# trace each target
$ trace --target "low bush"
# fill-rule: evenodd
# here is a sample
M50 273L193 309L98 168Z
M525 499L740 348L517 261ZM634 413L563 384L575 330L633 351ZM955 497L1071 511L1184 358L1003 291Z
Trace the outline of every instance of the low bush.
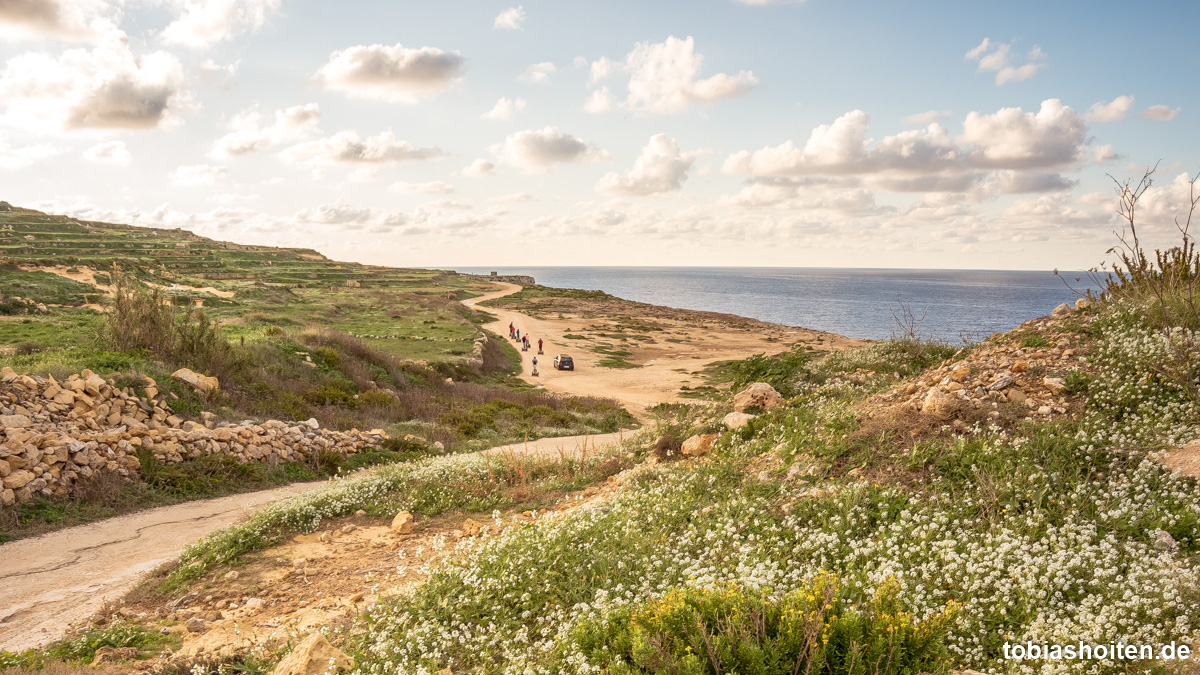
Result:
M899 586L893 581L883 585L861 611L839 593L836 577L821 573L807 585L777 596L727 583L711 588L685 588L637 605L624 605L601 620L583 620L570 634L575 648L587 656L592 664L613 675L672 673L691 675L718 675L725 673L764 675L794 675L798 673L821 673L831 675L896 675L912 673L945 673L949 660L943 640L954 614L953 607L919 621L906 612L899 598Z

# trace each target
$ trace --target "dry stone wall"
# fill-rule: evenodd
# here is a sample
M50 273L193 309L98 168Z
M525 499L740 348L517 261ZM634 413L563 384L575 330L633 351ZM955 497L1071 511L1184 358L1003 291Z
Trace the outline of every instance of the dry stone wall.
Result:
M229 455L239 461L272 463L302 461L324 450L346 456L380 444L388 437L382 430L341 432L320 428L316 420L288 423L276 420L216 426L212 414L202 413L202 422L185 420L173 413L168 402L159 397L155 381L147 379L147 399L138 396L87 369L60 383L53 378L18 374L6 366L0 372L0 506L12 506L39 496L65 495L75 482L105 471L133 479L140 473L139 449L151 452L159 462L172 463L214 454Z

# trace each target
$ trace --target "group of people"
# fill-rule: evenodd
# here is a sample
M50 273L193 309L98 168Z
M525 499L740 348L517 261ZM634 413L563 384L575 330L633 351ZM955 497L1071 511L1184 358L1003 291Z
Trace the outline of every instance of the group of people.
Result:
M528 334L522 335L520 330L511 321L509 326L510 332L510 338L522 344L522 351L528 351L532 344ZM538 360L536 356L532 359L533 370L531 375L538 376ZM543 341L540 337L537 341L538 354L543 354Z

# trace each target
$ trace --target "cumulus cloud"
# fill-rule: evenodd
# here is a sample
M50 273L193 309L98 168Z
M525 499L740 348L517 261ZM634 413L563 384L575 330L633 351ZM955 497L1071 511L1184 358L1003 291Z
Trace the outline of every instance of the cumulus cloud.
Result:
M228 64L222 65L210 58L201 62L199 66L202 76L201 81L214 81L223 88L228 86L236 74L240 67L240 60L236 60Z
M1098 164L1111 162L1122 158L1114 150L1112 144L1107 144L1093 148L1092 155L1092 161Z
M169 176L172 183L177 186L190 187L210 185L227 180L229 176L229 172L226 166L218 166L201 164L195 165L180 166L170 172Z
M62 147L50 144L44 144L15 147L9 144L0 136L0 169L7 170L12 170L24 168L43 160L64 154L67 150Z
M443 152L437 147L416 147L407 142L397 139L390 129L363 140L355 130L342 130L331 136L300 143L284 149L280 155L286 160L303 165L342 165L351 166L374 165L389 165L405 161L432 159L442 156Z
M474 160L471 164L462 170L463 175L471 177L490 177L495 175L495 166L493 162L480 158Z
M1088 121L1104 122L1117 121L1125 118L1126 114L1132 107L1134 103L1134 97L1123 95L1116 98L1110 102L1098 102L1092 105L1085 117Z
M503 144L494 147L493 151L496 156L509 164L531 171L544 171L557 164L582 161L606 161L610 159L608 153L599 148L569 134L562 132L556 127L549 126L539 130L526 130L507 136Z
M1026 54L1026 63L1016 67L1012 62L1011 50L1013 43L994 42L985 37L979 45L965 54L965 59L977 61L979 72L995 72L995 83L999 85L1012 81L1022 81L1032 78L1045 64L1040 62L1046 57L1037 45Z
M77 41L98 42L117 28L111 17L116 10L103 0L0 0L0 37L13 40L36 39L47 37Z
M131 155L123 141L109 141L95 145L84 152L84 159L90 163L110 165L128 165L132 159Z
M493 27L495 29L523 30L523 26L526 16L523 6L519 6L506 9L495 18Z
M1138 117L1160 121L1170 121L1177 115L1181 108L1177 107L1173 109L1165 105L1155 105L1147 108L1140 113Z
M515 203L537 201L537 198L526 192L521 192L501 196L494 199L494 201Z
M295 219L303 223L311 223L331 225L341 225L367 222L372 216L372 210L367 207L354 206L339 198L334 202L324 204L299 210L295 215Z
M73 49L65 51L57 58L41 53L26 53L10 59L0 73L0 104L7 122L43 133L86 130L151 129L172 121L171 110L185 100L183 71L179 60L172 55L160 51L137 57L133 54L123 33L110 33L103 44L91 50Z
M907 124L923 126L944 121L950 117L950 111L946 110L941 111L935 110L928 111L907 116L902 120Z
M355 97L403 103L412 103L432 98L462 78L464 60L460 53L444 51L433 47L407 48L398 43L392 46L377 44L366 46L356 46L333 52L328 63L316 73L314 80L323 87Z
M206 48L239 34L258 30L265 24L268 18L280 8L281 0L170 0L168 4L178 12L178 16L164 28L159 37L164 43L195 48Z
M524 82L534 84L549 84L551 75L557 71L556 66L551 62L541 62L528 66L518 79Z
M591 114L601 114L609 111L614 107L613 97L608 87L604 87L594 91L590 94L583 107L584 111Z
M963 191L984 178L988 172L1000 170L1046 171L1074 166L1083 159L1088 127L1079 114L1056 99L1044 100L1038 112L1024 112L1019 108L1004 108L993 114L969 113L964 122L964 134L954 139L945 128L934 122L923 129L905 131L877 142L868 137L870 117L861 110L850 111L829 124L815 127L802 147L790 141L753 152L741 151L728 156L723 171L761 176L864 176L881 188L894 191Z
M590 65L588 83L593 84L608 79L614 75L622 65L606 57L602 57Z
M1004 194L1039 193L1059 192L1071 189L1077 185L1079 181L1069 180L1057 173L1047 172L1022 172L1011 170L997 171L993 177L995 189Z
M316 102L277 110L270 121L254 107L239 112L228 124L229 133L216 140L208 155L213 158L224 159L246 155L288 142L292 142L316 132L321 114Z
M741 71L737 75L719 74L703 79L698 79L703 62L703 56L696 53L694 39L690 36L683 40L671 36L661 43L640 43L626 56L625 67L631 74L625 106L631 110L656 114L670 114L685 111L690 104L704 104L744 94L758 86L758 81L751 71Z
M410 194L443 194L455 192L455 188L450 184L440 181L436 181L421 183L411 183L399 181L389 186L388 191Z
M676 141L665 134L661 133L651 137L631 170L624 174L613 172L607 174L595 185L598 192L619 195L648 195L662 193L680 189L695 160L695 153L681 153Z
M481 119L486 120L511 120L516 113L524 111L527 107L527 102L521 98L510 99L506 97L501 97L491 110L481 115Z

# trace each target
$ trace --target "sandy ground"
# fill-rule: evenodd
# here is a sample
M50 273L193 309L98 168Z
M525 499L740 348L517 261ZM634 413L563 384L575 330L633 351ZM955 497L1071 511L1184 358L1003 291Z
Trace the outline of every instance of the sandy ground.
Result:
M324 485L320 481L257 492L163 507L0 545L0 599L0 650L16 651L40 646L64 635L69 625L89 617L108 600L115 600L135 586L142 573L176 557L184 547L208 533L231 524L256 507Z
M706 384L696 373L715 361L739 359L758 353L777 354L802 341L821 349L844 349L862 345L866 342L804 329L750 321L724 322L721 315L665 309L657 316L641 316L638 321L654 323L653 342L632 342L602 338L607 325L612 332L646 332L621 327L622 319L584 316L588 311L536 317L508 309L486 306L480 308L500 318L484 327L507 340L510 321L535 342L529 352L522 352L522 379L557 392L613 398L628 406L637 417L644 419L646 409L659 403L686 401L680 395L682 386L695 387ZM626 359L638 368L610 368L597 365L606 355L592 351L597 344L612 344L633 354ZM469 307L522 290L518 285L496 282L497 290L463 301ZM573 356L575 371L556 371L551 361L558 352ZM532 376L532 358L538 357L539 377ZM544 340L543 355L537 355L536 339ZM644 311L654 312L653 306L637 304ZM566 339L568 333L584 339ZM636 303L623 303L633 308Z

